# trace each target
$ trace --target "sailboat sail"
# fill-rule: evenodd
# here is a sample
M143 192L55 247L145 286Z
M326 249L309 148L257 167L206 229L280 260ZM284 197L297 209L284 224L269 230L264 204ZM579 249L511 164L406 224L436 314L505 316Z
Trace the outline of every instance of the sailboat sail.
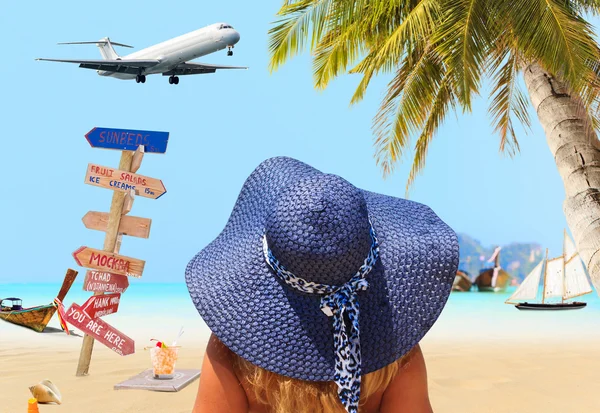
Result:
M539 281L542 273L543 259L529 274L523 281L517 289L509 298L505 303L510 303L514 300L535 299L537 295L539 287Z
M562 256L547 261L546 267L546 271L544 291L544 298L553 297L563 297L563 283L564 285L563 275L564 259Z
M578 252L574 243L572 239L567 235L566 231L565 229L564 236L564 256L565 262L567 262L571 260L574 256L578 254Z
M576 309L585 307L586 303L579 302L565 303L564 300L593 292L587 277L586 269L574 243L564 230L563 256L548 260L548 252L546 248L546 258L535 267L515 292L505 303L510 304L516 304L516 308L520 310L553 310ZM546 264L543 279L544 290L543 292L542 303L515 303L510 301L516 299L531 298L536 297L544 260ZM562 303L545 303L543 300L550 297L562 297Z
M562 299L567 299L590 293L593 291L587 279L585 269L579 255L577 255L565 264L565 291Z

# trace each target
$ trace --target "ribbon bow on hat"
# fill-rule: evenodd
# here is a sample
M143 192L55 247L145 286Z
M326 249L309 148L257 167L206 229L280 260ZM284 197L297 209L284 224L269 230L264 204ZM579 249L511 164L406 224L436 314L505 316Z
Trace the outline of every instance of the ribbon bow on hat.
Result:
M369 285L365 277L372 269L378 259L379 247L373 227L371 225L370 232L372 243L367 257L358 271L351 279L341 286L333 286L306 281L287 270L274 256L269 248L265 235L263 239L263 249L266 261L280 279L288 285L301 292L325 295L321 300L321 310L328 316L333 318L334 336L334 343L336 355L335 370L335 381L338 386L338 396L348 413L357 413L360 396L361 374L361 357L360 340L358 291L366 290ZM345 315L351 324L348 332Z

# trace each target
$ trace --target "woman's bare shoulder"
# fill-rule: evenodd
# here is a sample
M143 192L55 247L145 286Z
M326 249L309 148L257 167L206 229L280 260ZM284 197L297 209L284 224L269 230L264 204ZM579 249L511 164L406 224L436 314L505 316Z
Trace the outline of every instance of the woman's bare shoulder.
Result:
M416 345L405 358L402 360L400 370L396 376L385 391L381 403L380 413L398 413L402 412L421 413L432 413L433 411L430 404L428 392L426 367L423 355L419 345Z
M205 353L196 401L194 407L193 413L247 413L248 409L248 402L244 391L234 371L232 361L232 354L230 350L215 337L217 336L211 335Z

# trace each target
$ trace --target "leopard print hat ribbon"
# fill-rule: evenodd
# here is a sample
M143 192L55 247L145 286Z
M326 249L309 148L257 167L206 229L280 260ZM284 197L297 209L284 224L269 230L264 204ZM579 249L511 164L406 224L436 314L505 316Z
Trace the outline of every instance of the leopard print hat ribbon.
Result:
M369 285L365 277L371 271L379 256L379 247L373 226L370 227L370 234L372 242L370 250L363 264L352 278L344 284L340 286L325 285L307 281L295 275L289 271L278 261L270 250L265 236L263 236L263 248L266 261L281 281L301 292L323 295L320 306L322 311L328 316L333 318L334 336L334 341L336 356L334 380L338 387L338 396L348 413L357 413L360 396L361 376L361 357L360 340L358 291L366 290ZM346 315L351 324L349 334L344 315Z

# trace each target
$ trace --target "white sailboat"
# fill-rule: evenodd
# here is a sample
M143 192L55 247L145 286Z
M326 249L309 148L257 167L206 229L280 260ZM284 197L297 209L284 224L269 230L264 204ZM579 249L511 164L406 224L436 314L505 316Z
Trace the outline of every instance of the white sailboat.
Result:
M552 259L548 260L548 250L546 250L546 256L528 275L517 289L504 303L509 304L514 304L518 310L556 310L579 309L586 306L586 302L564 302L566 300L591 293L592 289L588 281L583 263L573 241L564 230L563 255ZM516 300L536 300L542 275L543 274L542 303L518 302ZM545 300L554 297L560 297L562 302L545 302Z

